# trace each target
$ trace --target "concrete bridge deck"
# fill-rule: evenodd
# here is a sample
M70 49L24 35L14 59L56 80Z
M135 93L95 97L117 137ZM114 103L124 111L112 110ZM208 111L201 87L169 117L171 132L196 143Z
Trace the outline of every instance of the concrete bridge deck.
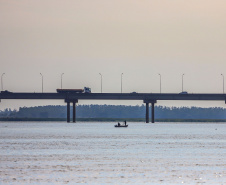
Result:
M76 99L91 100L89 99L96 100L94 99L101 100L144 100L148 99L155 100L208 100L212 101L221 100L225 101L226 99L226 94L211 94L197 93L189 94L167 93L31 93L9 92L4 92L6 91L0 93L0 99Z

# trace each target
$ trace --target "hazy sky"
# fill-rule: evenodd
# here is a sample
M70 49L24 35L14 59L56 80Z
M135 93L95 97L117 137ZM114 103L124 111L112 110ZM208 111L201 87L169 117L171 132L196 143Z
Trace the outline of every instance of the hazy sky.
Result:
M123 92L160 92L159 73L162 77L162 93L179 93L182 89L182 76L184 72L184 89L190 93L223 93L223 79L220 73L226 74L226 0L116 0L47 0L43 1L27 0L0 0L0 74L5 73L3 80L4 89L16 92L41 92L41 72L44 77L44 92L55 92L60 86L60 77L63 72L63 88L82 88L86 86L91 87L93 92L100 92L100 72L103 76L103 92L121 92L121 73L123 73ZM11 107L51 104L64 104L63 101L17 101L1 100L0 109ZM180 102L180 105L213 106L225 106L224 102ZM117 103L112 101L80 101L80 103ZM158 105L177 105L177 102L160 101ZM128 101L121 104L142 104L141 101L132 102Z

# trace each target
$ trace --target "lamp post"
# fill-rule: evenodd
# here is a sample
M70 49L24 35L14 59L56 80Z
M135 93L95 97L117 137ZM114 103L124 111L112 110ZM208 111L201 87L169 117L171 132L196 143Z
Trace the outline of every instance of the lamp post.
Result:
M182 74L182 93L183 91L183 78L184 74Z
M42 78L42 94L43 92L43 76L41 72L40 74Z
M224 93L224 76L225 75L221 74L223 78L223 95Z
M121 94L122 92L122 77L123 73L121 73Z
M159 74L160 78L160 94L161 92L161 74Z
M100 72L99 74L101 77L101 94L102 92L102 74Z
M4 72L1 76L1 84L2 92L4 90L3 87L3 77L5 74Z
M61 90L62 88L62 78L64 74L63 72L61 75Z

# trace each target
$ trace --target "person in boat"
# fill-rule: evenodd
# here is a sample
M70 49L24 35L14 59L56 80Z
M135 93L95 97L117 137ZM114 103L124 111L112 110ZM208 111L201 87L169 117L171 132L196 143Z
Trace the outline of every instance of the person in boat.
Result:
M124 122L126 127L126 120Z
M118 126L120 126L120 123L118 121Z

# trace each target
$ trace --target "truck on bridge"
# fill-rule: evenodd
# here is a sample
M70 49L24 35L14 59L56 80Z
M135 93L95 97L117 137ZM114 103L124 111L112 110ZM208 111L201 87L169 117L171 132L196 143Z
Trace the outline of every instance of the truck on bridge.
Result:
M58 89L56 90L58 94L59 93L91 93L91 88L87 87L84 87L84 89Z

